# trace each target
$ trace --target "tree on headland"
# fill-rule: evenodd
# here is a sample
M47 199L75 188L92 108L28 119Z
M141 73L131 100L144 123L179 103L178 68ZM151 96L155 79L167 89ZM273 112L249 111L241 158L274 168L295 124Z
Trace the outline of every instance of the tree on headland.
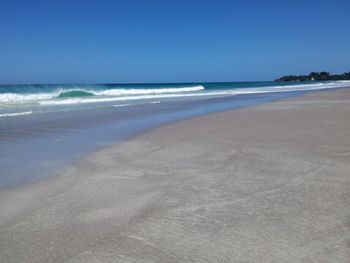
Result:
M275 80L275 81L279 82L296 81L318 81L337 80L350 80L350 72L346 72L342 74L335 74L333 75L328 72L322 71L320 72L312 72L308 75L287 75Z

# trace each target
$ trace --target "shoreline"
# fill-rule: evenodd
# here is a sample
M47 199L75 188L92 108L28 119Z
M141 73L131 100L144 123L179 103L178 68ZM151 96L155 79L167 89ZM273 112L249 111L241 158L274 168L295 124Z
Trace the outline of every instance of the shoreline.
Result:
M130 107L108 108L80 114L61 116L57 119L54 114L42 119L29 118L25 120L27 125L0 130L0 140L3 156L0 160L0 165L3 169L3 175L0 179L0 190L38 181L57 174L61 173L64 168L72 165L76 162L85 158L89 155L106 147L125 141L145 132L161 126L189 119L198 116L257 105L277 100L301 96L307 92L304 91L296 91L292 92L281 92L270 94L249 94L225 97L211 98L204 100L190 100L154 103L147 103ZM20 169L17 163L21 163ZM31 152L30 157L27 152Z
M1 151L0 166L3 174L0 178L0 191L3 189L37 181L60 173L64 167L69 166L95 152L115 143L124 141L136 135L163 125L213 113L271 102L280 99L296 97L309 92L340 88L349 86L349 82L342 81L324 82L289 84L270 82L259 82L199 83L195 85L176 84L166 85L162 84L156 85L145 84L131 85L113 85L109 86L99 85L88 86L84 85L59 87L55 85L24 86L19 85L11 88L2 85L0 95L4 107L0 107L0 137ZM19 105L10 103L7 108L7 102L25 100Z
M23 172L31 174L28 179L20 175L14 175L13 183L7 183L7 178L4 182L0 182L0 192L13 189L19 188L23 186L36 184L64 173L67 168L71 167L84 160L95 153L133 139L143 134L158 128L199 117L250 107L254 107L268 103L302 97L308 94L313 93L341 90L345 88L343 87L326 89L288 92L284 92L253 94L247 94L223 98L215 98L214 101L218 100L217 104L223 105L215 109L202 110L198 113L198 109L192 109L189 114L175 113L173 117L170 112L167 117L157 117L153 120L146 116L145 120L138 119L138 123L144 123L148 121L151 124L140 124L136 124L137 119L128 122L123 119L119 120L110 119L109 122L120 121L120 125L115 126L122 131L107 128L109 137L108 142L101 146L96 147L92 146L87 147L83 145L82 149L88 148L77 152L75 157L63 157L61 148L66 142L65 134L47 135L46 143L38 146L45 146L53 150L48 156L54 158L51 153L55 151L59 153L58 159L49 166L50 172L45 167L40 167L40 162L50 162L50 159L43 161L39 159L39 169L34 169L41 173L32 175L32 170L27 170ZM75 144L74 140L79 140L82 132L85 133L88 128L83 125L81 130L78 128L72 138L68 137L70 142ZM102 130L111 125L100 123L95 127L89 127L99 133L106 133ZM9 157L4 159L3 165L10 161ZM29 149L27 145L22 149L23 153ZM25 146L26 141L20 142L20 144ZM71 150L67 152L68 156L72 154ZM42 170L49 175L44 176ZM45 158L41 152L40 158ZM118 134L110 136L113 132ZM16 165L13 169L17 169L17 159ZM132 128L126 128L129 124ZM82 140L77 146L81 146ZM68 124L59 123L64 126ZM56 130L59 127L54 126ZM99 139L105 140L104 137ZM40 136L39 132L36 136ZM31 147L35 147L34 143ZM30 158L30 163L33 161ZM58 141L63 143L57 143ZM27 159L24 164L28 161Z
M346 132L350 127L348 116L350 108L350 88L307 93L301 97L281 100L265 104L205 115L174 123L166 124L136 136L122 143L105 148L67 168L64 173L35 183L0 191L0 259L6 262L33 261L65 261L80 262L117 259L125 262L146 260L160 262L195 261L225 261L230 260L260 262L282 261L292 262L305 260L345 262L350 256L347 251L350 238L348 215L350 196L347 190L350 186L349 169L350 144Z

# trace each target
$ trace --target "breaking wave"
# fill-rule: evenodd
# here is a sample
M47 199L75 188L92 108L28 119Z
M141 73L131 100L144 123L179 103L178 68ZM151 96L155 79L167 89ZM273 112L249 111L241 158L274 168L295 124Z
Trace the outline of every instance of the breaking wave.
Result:
M160 94L179 93L194 92L204 90L204 86L199 85L198 86L186 87L169 88L143 89L121 88L109 89L103 89L99 90L95 89L58 89L50 92L44 93L40 93L38 92L30 94L26 93L13 93L9 92L5 93L0 93L0 103L15 103L32 102L36 102L40 104L40 101L45 101L55 99L73 99L87 97L116 97L127 96L150 95Z

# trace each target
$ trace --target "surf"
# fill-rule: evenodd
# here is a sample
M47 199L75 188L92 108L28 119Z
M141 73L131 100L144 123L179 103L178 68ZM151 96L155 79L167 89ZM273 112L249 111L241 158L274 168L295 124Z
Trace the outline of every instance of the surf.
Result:
M194 97L217 96L226 96L243 95L265 93L287 92L319 90L326 89L337 88L348 85L348 83L340 82L330 82L326 83L310 83L306 84L284 85L257 87L236 88L216 89L207 90L201 86L189 88L175 88L170 91L170 89L154 89L144 90L140 89L135 92L135 89L126 91L122 89L120 90L110 90L113 92L108 92L104 91L100 92L100 96L75 98L72 97L59 100L48 100L40 101L39 104L48 106L51 105L68 105L79 104L102 103L122 101L134 101L141 100L164 99ZM179 90L186 91L188 92L179 92Z
M89 97L119 97L128 96L151 95L161 94L178 93L184 93L201 91L205 89L202 85L178 87L171 87L149 88L119 88L121 87L110 88L96 85L96 88L75 88L71 89L63 88L46 88L47 92L38 92L38 88L34 89L26 87L23 88L23 93L19 92L17 87L17 92L10 92L0 93L0 103L5 103L9 104L18 103L24 103L28 102L41 104L39 102L43 101L65 99L71 99ZM30 91L35 91L31 93ZM8 91L9 89L5 90Z
M70 105L94 103L104 103L122 101L128 101L156 99L165 99L190 97L239 95L263 93L284 92L315 90L344 87L349 85L349 81L335 81L331 82L287 83L289 84L268 82L244 83L214 83L192 84L125 84L73 85L26 85L0 86L0 106L33 106Z

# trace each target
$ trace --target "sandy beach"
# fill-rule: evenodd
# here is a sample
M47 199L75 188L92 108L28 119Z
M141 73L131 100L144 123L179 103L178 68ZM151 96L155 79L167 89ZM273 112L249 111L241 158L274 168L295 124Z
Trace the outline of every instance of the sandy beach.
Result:
M0 191L0 262L341 262L350 262L350 89L335 90L310 93L304 96L246 108L203 116L157 128L125 142L99 151L68 168L60 175L27 185Z

